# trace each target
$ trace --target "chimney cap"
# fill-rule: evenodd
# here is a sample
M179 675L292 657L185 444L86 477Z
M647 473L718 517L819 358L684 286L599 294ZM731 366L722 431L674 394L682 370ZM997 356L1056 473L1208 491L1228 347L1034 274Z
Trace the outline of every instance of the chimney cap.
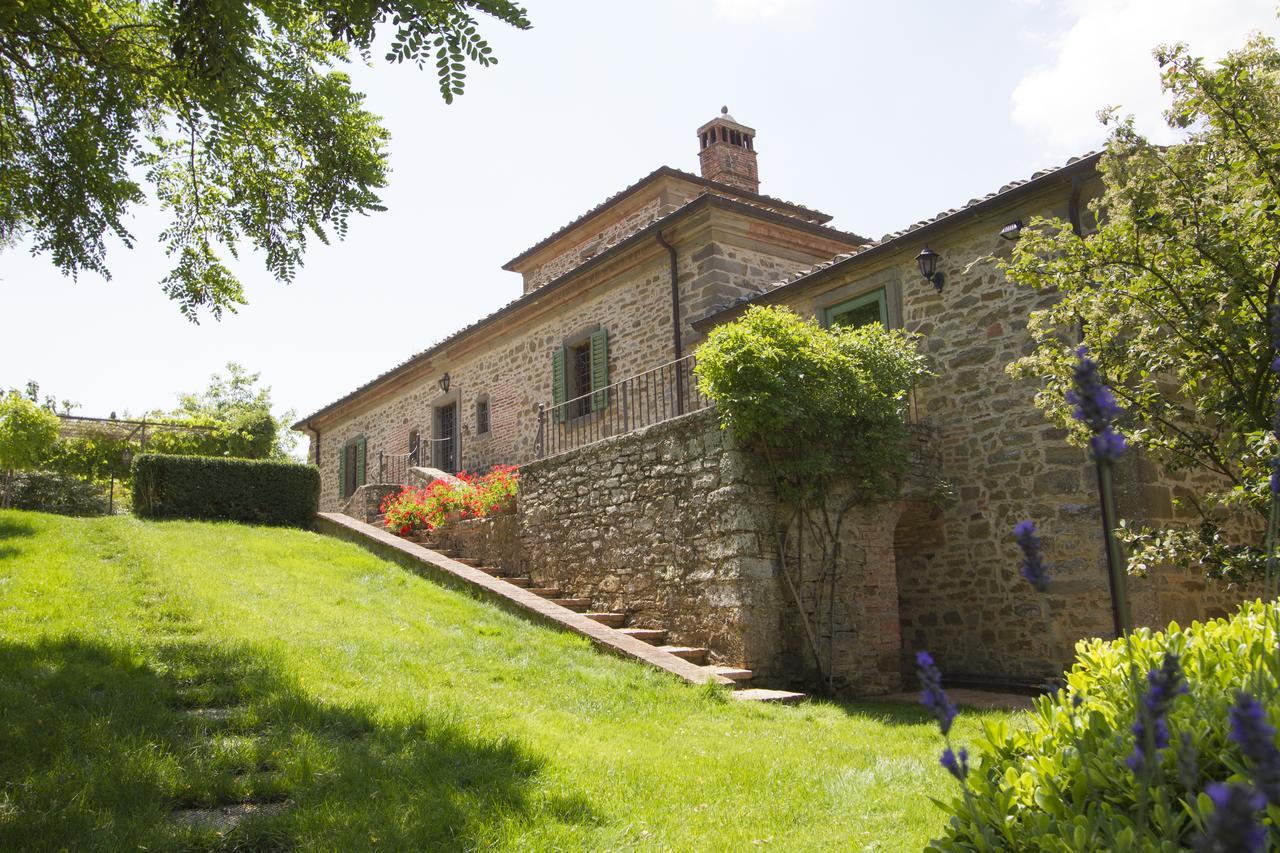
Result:
M741 123L728 113L728 106L722 106L719 114L705 124L698 128L697 133L700 135L706 130L713 126L720 126L727 125L744 132L751 136L755 136L755 129Z

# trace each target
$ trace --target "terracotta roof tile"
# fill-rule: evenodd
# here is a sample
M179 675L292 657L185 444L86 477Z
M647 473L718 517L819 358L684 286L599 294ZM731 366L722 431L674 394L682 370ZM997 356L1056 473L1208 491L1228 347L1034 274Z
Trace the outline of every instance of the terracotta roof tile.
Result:
M662 166L611 196L517 255L504 265L503 269L512 270L516 264L562 236L663 175L675 177L701 185L708 190L731 196L736 200L767 208L774 206L786 209L802 215L797 217L816 224L823 224L833 219L830 215L792 202L770 196L749 192L735 187L710 180L686 171L667 166Z
M886 234L878 240L869 242L853 253L843 253L809 269L797 271L790 275L761 287L755 294L743 296L731 304L709 314L705 319L737 308L775 290L792 285L807 277L849 260L866 252L907 236L921 229L970 210L975 207L1040 179L1052 176L1078 162L1101 157L1101 152L1092 151L1082 155L1071 157L1061 166L1038 170L1028 178L1011 181L996 191L970 200L960 208L951 208L926 219L916 222L904 229Z

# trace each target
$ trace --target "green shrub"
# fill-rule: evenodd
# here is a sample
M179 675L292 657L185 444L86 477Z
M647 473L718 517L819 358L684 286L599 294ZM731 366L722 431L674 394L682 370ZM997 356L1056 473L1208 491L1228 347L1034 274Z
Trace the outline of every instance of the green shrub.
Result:
M943 806L953 814L945 836L931 844L933 850L986 850L994 846L1017 851L1136 850L1177 850L1191 847L1214 808L1204 789L1209 782L1247 778L1247 762L1230 736L1229 712L1237 690L1249 690L1269 713L1272 726L1280 722L1280 691L1277 687L1275 621L1280 603L1244 605L1234 617L1181 627L1174 622L1164 633L1141 629L1131 634L1140 690L1146 690L1146 672L1160 665L1166 650L1178 655L1191 690L1173 700L1169 714L1170 748L1162 750L1152 784L1142 787L1126 762L1133 751L1135 707L1128 657L1122 641L1085 640L1077 645L1078 656L1063 691L1040 699L1026 727L987 722L984 736L975 744L983 754L981 765L967 777L972 795ZM1280 806L1268 810L1272 843L1280 840Z
M914 338L901 330L888 331L878 323L859 327L824 328L784 307L752 307L738 320L715 328L698 350L696 371L700 390L716 403L722 426L732 430L745 447L763 453L782 484L821 493L837 470L845 479L856 476L868 494L892 491L892 479L905 462L906 412L910 389L928 373ZM836 455L853 464L836 464Z
M144 454L135 459L133 493L135 514L145 518L185 518L299 526L310 526L318 509L320 486L318 469L310 465L229 458Z
M8 504L11 508L52 513L71 516L87 516L106 515L109 511L109 501L106 486L63 473L50 471L25 471L13 474L8 485Z

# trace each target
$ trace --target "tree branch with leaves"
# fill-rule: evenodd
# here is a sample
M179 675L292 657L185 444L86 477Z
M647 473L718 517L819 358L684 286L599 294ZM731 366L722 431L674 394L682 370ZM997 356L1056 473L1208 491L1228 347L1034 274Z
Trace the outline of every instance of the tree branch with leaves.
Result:
M1180 45L1155 50L1165 90L1173 97L1166 121L1185 136L1177 145L1155 145L1112 111L1102 113L1112 132L1099 166L1104 192L1091 204L1099 226L1081 238L1062 220L1035 219L1004 266L1010 281L1060 294L1054 306L1033 314L1029 327L1036 349L1010 366L1011 373L1046 380L1037 402L1052 418L1086 438L1064 400L1078 343L1084 342L1130 416L1126 430L1133 442L1171 471L1193 472L1192 481L1211 484L1189 502L1199 521L1153 529L1126 527L1132 571L1169 561L1201 565L1209 575L1243 580L1263 573L1262 549L1244 532L1265 526L1270 510L1269 475L1276 448L1275 401L1280 382L1269 368L1274 357L1271 327L1280 275L1280 54L1272 40L1257 35L1212 67ZM1224 524L1232 518L1244 521L1231 532Z
M48 255L61 272L74 277L87 270L110 278L105 248L112 237L131 247L135 240L124 220L151 193L170 219L160 237L174 263L161 285L189 320L234 310L245 302L242 286L225 262L246 244L263 254L268 272L284 283L295 278L310 240L345 236L351 215L383 210L377 192L387 184L387 132L339 67L355 53L368 62L379 35L390 36L385 61L433 67L445 102L463 93L468 62L487 67L497 61L478 31L477 13L522 29L530 26L522 8L504 0L245 0L35 0L0 7L0 249L27 238L34 254Z

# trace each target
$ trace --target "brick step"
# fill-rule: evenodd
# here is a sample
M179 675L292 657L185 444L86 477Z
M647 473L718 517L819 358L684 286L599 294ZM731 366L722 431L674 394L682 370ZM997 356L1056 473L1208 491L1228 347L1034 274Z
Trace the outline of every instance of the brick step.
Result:
M627 617L625 613L610 612L587 612L582 614L593 620L612 628L621 628L627 622Z
M775 690L760 688L748 688L734 691L730 694L735 700L762 702L781 704L794 704L805 700L808 696L803 693L781 690Z
M551 602L560 606L579 612L585 612L590 608L591 600L586 598L549 598Z
M520 587L527 588L531 586L532 580L528 577L499 577L498 579L502 580L510 584Z
M700 665L704 663L707 655L707 649L699 647L669 646L662 645L658 649L681 658L690 662Z
M555 598L560 596L561 590L556 587L531 587L527 590L533 594L548 598Z
M660 645L666 641L668 633L665 629L627 628L622 628L619 632L655 645Z
M482 561L474 558L470 558L462 556L454 556L453 559L466 565L476 568L484 568Z
M754 673L750 670L736 667L717 665L708 665L706 668L716 675L727 678L738 683L749 681L754 677Z

